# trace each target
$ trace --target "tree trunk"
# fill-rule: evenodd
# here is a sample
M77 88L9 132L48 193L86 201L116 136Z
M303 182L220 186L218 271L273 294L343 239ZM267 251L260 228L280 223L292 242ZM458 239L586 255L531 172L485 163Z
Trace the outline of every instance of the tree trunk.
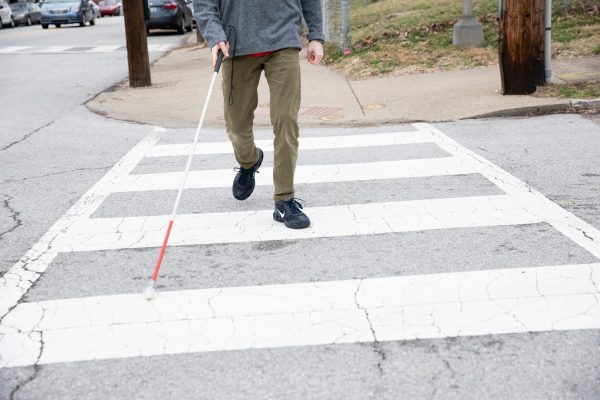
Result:
M502 82L502 94L529 94L535 92L537 85L544 84L545 80L544 61L544 10L545 4L544 0L503 0L503 8L501 12L499 47L499 53Z
M129 80L131 87L136 87L151 86L151 81L149 58L147 44L147 39L146 26L144 14L144 7L143 0L123 0L123 6L128 58Z

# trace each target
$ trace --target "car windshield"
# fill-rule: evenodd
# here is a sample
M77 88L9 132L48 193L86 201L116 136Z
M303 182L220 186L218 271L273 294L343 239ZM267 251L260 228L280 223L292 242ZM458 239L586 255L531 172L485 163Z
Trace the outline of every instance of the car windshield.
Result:
M10 5L12 10L15 11L26 11L27 9L27 8L26 4L22 3L16 3Z
M68 0L45 0L44 3L44 5L50 4L67 3L77 3L80 1Z
M104 0L99 2L99 5L106 6L115 5L115 2L110 0Z

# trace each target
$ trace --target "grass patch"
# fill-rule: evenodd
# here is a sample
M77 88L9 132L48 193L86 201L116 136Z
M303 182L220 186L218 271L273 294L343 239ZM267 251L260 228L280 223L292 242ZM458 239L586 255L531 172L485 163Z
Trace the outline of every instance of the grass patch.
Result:
M498 0L479 0L474 3L473 13L482 24L484 31L484 47L473 49L460 49L452 45L452 27L462 14L462 2L458 0L380 0L364 4L364 0L350 0L350 22L351 54L344 56L333 44L327 47L325 62L352 77L362 77L385 74L399 74L476 67L497 64ZM570 0L569 14L565 15L562 10L562 2L554 2L553 17L553 54L558 55L563 54L569 56L600 54L600 2L596 0Z
M535 94L536 97L556 97L568 99L591 99L600 98L600 81L591 81L591 82L568 84L553 84L539 87Z

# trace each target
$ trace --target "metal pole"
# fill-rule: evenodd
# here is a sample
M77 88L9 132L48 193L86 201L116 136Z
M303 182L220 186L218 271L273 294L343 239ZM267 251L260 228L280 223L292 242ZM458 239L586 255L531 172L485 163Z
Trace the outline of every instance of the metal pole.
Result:
M322 9L323 27L323 31L325 38L326 41L330 41L331 39L329 31L329 12L327 5L327 1L329 0L322 0Z
M342 29L343 41L342 45L344 54L348 54L346 53L349 52L349 23L348 4L348 0L342 0Z
M463 3L463 17L472 17L472 13L473 5L472 0L464 0Z
M545 75L545 79L546 83L551 83L552 78L551 43L551 29L552 7L552 0L545 0L545 25L544 48L544 55ZM568 4L568 0L564 3Z

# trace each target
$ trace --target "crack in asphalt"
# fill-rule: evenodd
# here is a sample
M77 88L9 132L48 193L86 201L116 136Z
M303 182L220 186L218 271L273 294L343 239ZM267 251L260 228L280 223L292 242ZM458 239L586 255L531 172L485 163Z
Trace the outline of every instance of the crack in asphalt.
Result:
M39 340L40 344L40 348L38 356L35 362L32 367L33 367L33 373L26 379L20 383L15 386L11 391L9 395L9 400L16 400L17 393L30 383L34 381L38 376L41 371L42 367L39 363L39 361L43 353L45 342L44 344L43 331L40 331L40 335Z
M23 182L34 179L46 178L47 177L59 175L66 174L74 172L86 171L101 170L107 170L113 167L111 166L104 166L102 167L93 167L79 168L61 171L49 173L41 175L36 175L22 178L18 179L8 179L1 182L3 184L21 182Z
M56 121L52 120L54 121L49 122L42 126L37 128L23 136L22 138L16 141L12 142L5 146L1 148L0 147L0 151L5 151L18 144L26 140L33 135L43 129L53 124Z
M33 372L27 379L20 383L15 386L12 390L9 395L9 400L16 400L16 396L19 391L24 387L36 379L42 367L37 364L35 364L31 367L33 367Z
M4 196L5 198L2 203L3 208L8 209L9 216L13 223L12 227L0 233L0 241L3 240L4 235L14 232L18 228L22 225L22 221L20 217L20 213L11 205L13 198L10 196L5 194Z
M373 350L380 358L376 365L379 372L380 377L382 377L384 373L383 367L383 363L387 360L387 356L381 345L381 342L377 338L376 333L371 320L368 312L366 308L360 305L358 298L358 294L364 279L360 279L359 283L355 292L354 300L356 305L358 309L363 311L365 315L367 321L369 325L370 330L373 337L373 341L372 344Z

